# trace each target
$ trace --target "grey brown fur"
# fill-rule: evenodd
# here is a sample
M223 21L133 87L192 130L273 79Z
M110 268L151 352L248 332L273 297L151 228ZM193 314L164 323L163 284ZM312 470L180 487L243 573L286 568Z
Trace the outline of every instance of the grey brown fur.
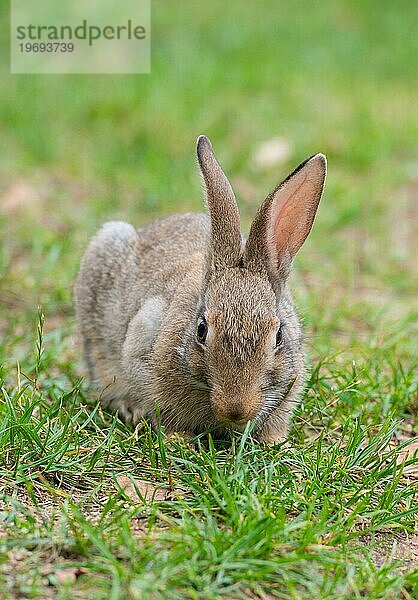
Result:
M326 169L325 157L319 154L306 161L266 198L255 218L246 243L241 235L238 209L231 186L214 156L209 140L201 135L196 149L206 191L208 214L173 215L140 230L122 222L106 223L92 240L83 259L75 288L76 313L89 375L101 393L102 401L136 423L143 417L157 424L156 404L167 433L197 434L210 429L243 428L248 420L255 420L254 435L261 442L274 443L285 438L290 417L304 384L304 361L300 326L286 282L293 258L310 231L324 185ZM276 348L276 336L280 323L282 342ZM198 339L197 328L202 327L207 339Z

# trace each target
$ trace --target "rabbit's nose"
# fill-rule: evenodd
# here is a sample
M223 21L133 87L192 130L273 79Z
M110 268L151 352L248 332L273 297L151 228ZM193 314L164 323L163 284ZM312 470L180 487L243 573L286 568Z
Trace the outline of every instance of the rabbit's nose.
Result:
M251 415L246 411L242 410L238 408L232 408L228 410L219 411L218 418L222 421L228 424L240 427L245 427L246 424L251 417Z
M237 394L235 390L228 393L221 389L215 389L212 393L211 399L215 417L219 421L225 424L231 425L238 428L244 428L248 421L254 417L259 409L259 399L257 395L253 393L247 393Z
M231 422L239 424L248 420L247 415L245 414L240 410L232 409L234 410L229 411L226 416Z

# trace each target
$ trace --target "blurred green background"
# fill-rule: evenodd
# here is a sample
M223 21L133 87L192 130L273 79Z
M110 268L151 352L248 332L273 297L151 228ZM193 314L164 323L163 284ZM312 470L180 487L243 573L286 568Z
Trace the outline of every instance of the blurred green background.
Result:
M125 76L8 75L8 3L1 3L2 58L0 113L0 276L1 328L5 361L19 354L17 340L32 339L38 302L44 307L47 328L72 327L72 284L89 236L107 219L126 219L140 226L158 216L181 210L202 210L202 192L195 159L195 139L200 132L208 135L237 193L245 227L267 193L302 160L319 150L327 154L329 162L328 184L311 237L297 259L296 293L304 320L327 347L335 343L329 336L339 334L344 346L350 337L367 335L378 323L411 319L416 278L413 260L416 236L418 177L418 35L418 3L408 0L324 1L184 1L174 5L158 0L152 2L152 74ZM261 143L278 138L284 150L273 165L259 156Z
M418 3L411 0L301 0L152 2L152 74L125 76L9 75L8 2L0 2L0 381L3 393L0 403L0 484L12 500L1 507L3 552L0 558L0 589L22 590L19 597L52 597L56 585L59 598L94 598L146 597L144 590L163 590L160 597L214 597L232 583L237 591L262 590L256 597L276 597L371 598L416 597L416 463L408 480L402 444L389 460L385 452L395 444L407 443L418 433L416 364L418 197ZM301 161L320 150L328 156L328 180L312 233L296 259L292 283L306 333L310 367L306 394L296 411L290 435L291 448L216 451L211 462L191 448L184 451L119 423L94 407L98 394L79 384L82 375L71 294L80 259L90 238L105 220L124 219L141 226L164 214L203 208L203 193L195 156L195 141L201 132L209 136L238 197L245 232L262 199ZM164 527L154 538L154 513L136 503L137 526L120 503L114 476L130 474L176 485L176 463L186 486L185 506L161 502ZM76 559L83 570L74 587L57 584L56 570ZM396 544L376 554L371 538L389 543L391 531L406 554L396 555ZM37 336L38 304L45 314L44 350ZM148 542L139 541L150 514ZM277 573L286 575L277 588ZM49 569L55 579L44 578Z

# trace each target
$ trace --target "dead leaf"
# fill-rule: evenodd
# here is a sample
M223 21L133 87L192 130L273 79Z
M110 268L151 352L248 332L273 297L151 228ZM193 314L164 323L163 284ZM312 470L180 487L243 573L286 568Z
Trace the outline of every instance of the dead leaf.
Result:
M275 596L263 590L259 590L256 592L252 590L248 588L244 590L245 598L249 600L277 600L277 596Z
M403 462L407 462L413 459L416 461L412 464L406 465L403 471L404 475L411 479L418 479L418 436L409 444L400 451L398 455L396 460L397 464L402 464Z
M36 189L24 181L16 181L10 185L10 186L0 198L0 209L3 214L13 214L25 210L30 209L37 205L41 202L41 197Z
M410 562L414 565L418 564L418 535L408 535L406 539L398 542L394 553L395 557L402 560L406 560Z
M77 578L80 574L79 568L66 567L68 568L57 569L53 574L58 584L63 585L70 585L76 582Z
M174 496L168 487L156 485L154 482L138 479L132 479L126 476L119 476L117 479L118 484L129 498L135 502L140 503L149 503L170 500Z
M269 168L287 161L291 157L293 150L291 144L285 139L280 137L276 137L263 142L256 147L253 156L253 161L256 167L264 169L265 168Z
M402 562L397 566L396 570L401 572L404 570L418 565L418 535L406 533L405 532L395 534L382 531L377 533L372 536L368 534L360 537L359 540L364 546L369 546L373 543L371 557L375 565L381 567L386 563L394 560Z

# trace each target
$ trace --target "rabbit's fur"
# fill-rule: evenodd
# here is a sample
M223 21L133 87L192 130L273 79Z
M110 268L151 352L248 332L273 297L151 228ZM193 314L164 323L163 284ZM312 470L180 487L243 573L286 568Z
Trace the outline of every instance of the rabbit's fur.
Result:
M222 431L228 425L242 430L248 420L255 420L253 435L260 441L274 443L285 438L290 417L304 384L304 366L301 329L286 283L292 260L310 231L323 189L326 171L325 157L319 153L301 164L264 202L252 224L248 240L242 239L238 209L231 186L216 160L208 138L199 136L197 154L205 186L209 214L187 214L170 216L140 230L122 222L106 223L91 242L83 259L75 288L76 312L89 374L99 389L103 402L118 410L122 417L138 422L143 416L156 425L159 419L167 433L197 434L210 429Z

